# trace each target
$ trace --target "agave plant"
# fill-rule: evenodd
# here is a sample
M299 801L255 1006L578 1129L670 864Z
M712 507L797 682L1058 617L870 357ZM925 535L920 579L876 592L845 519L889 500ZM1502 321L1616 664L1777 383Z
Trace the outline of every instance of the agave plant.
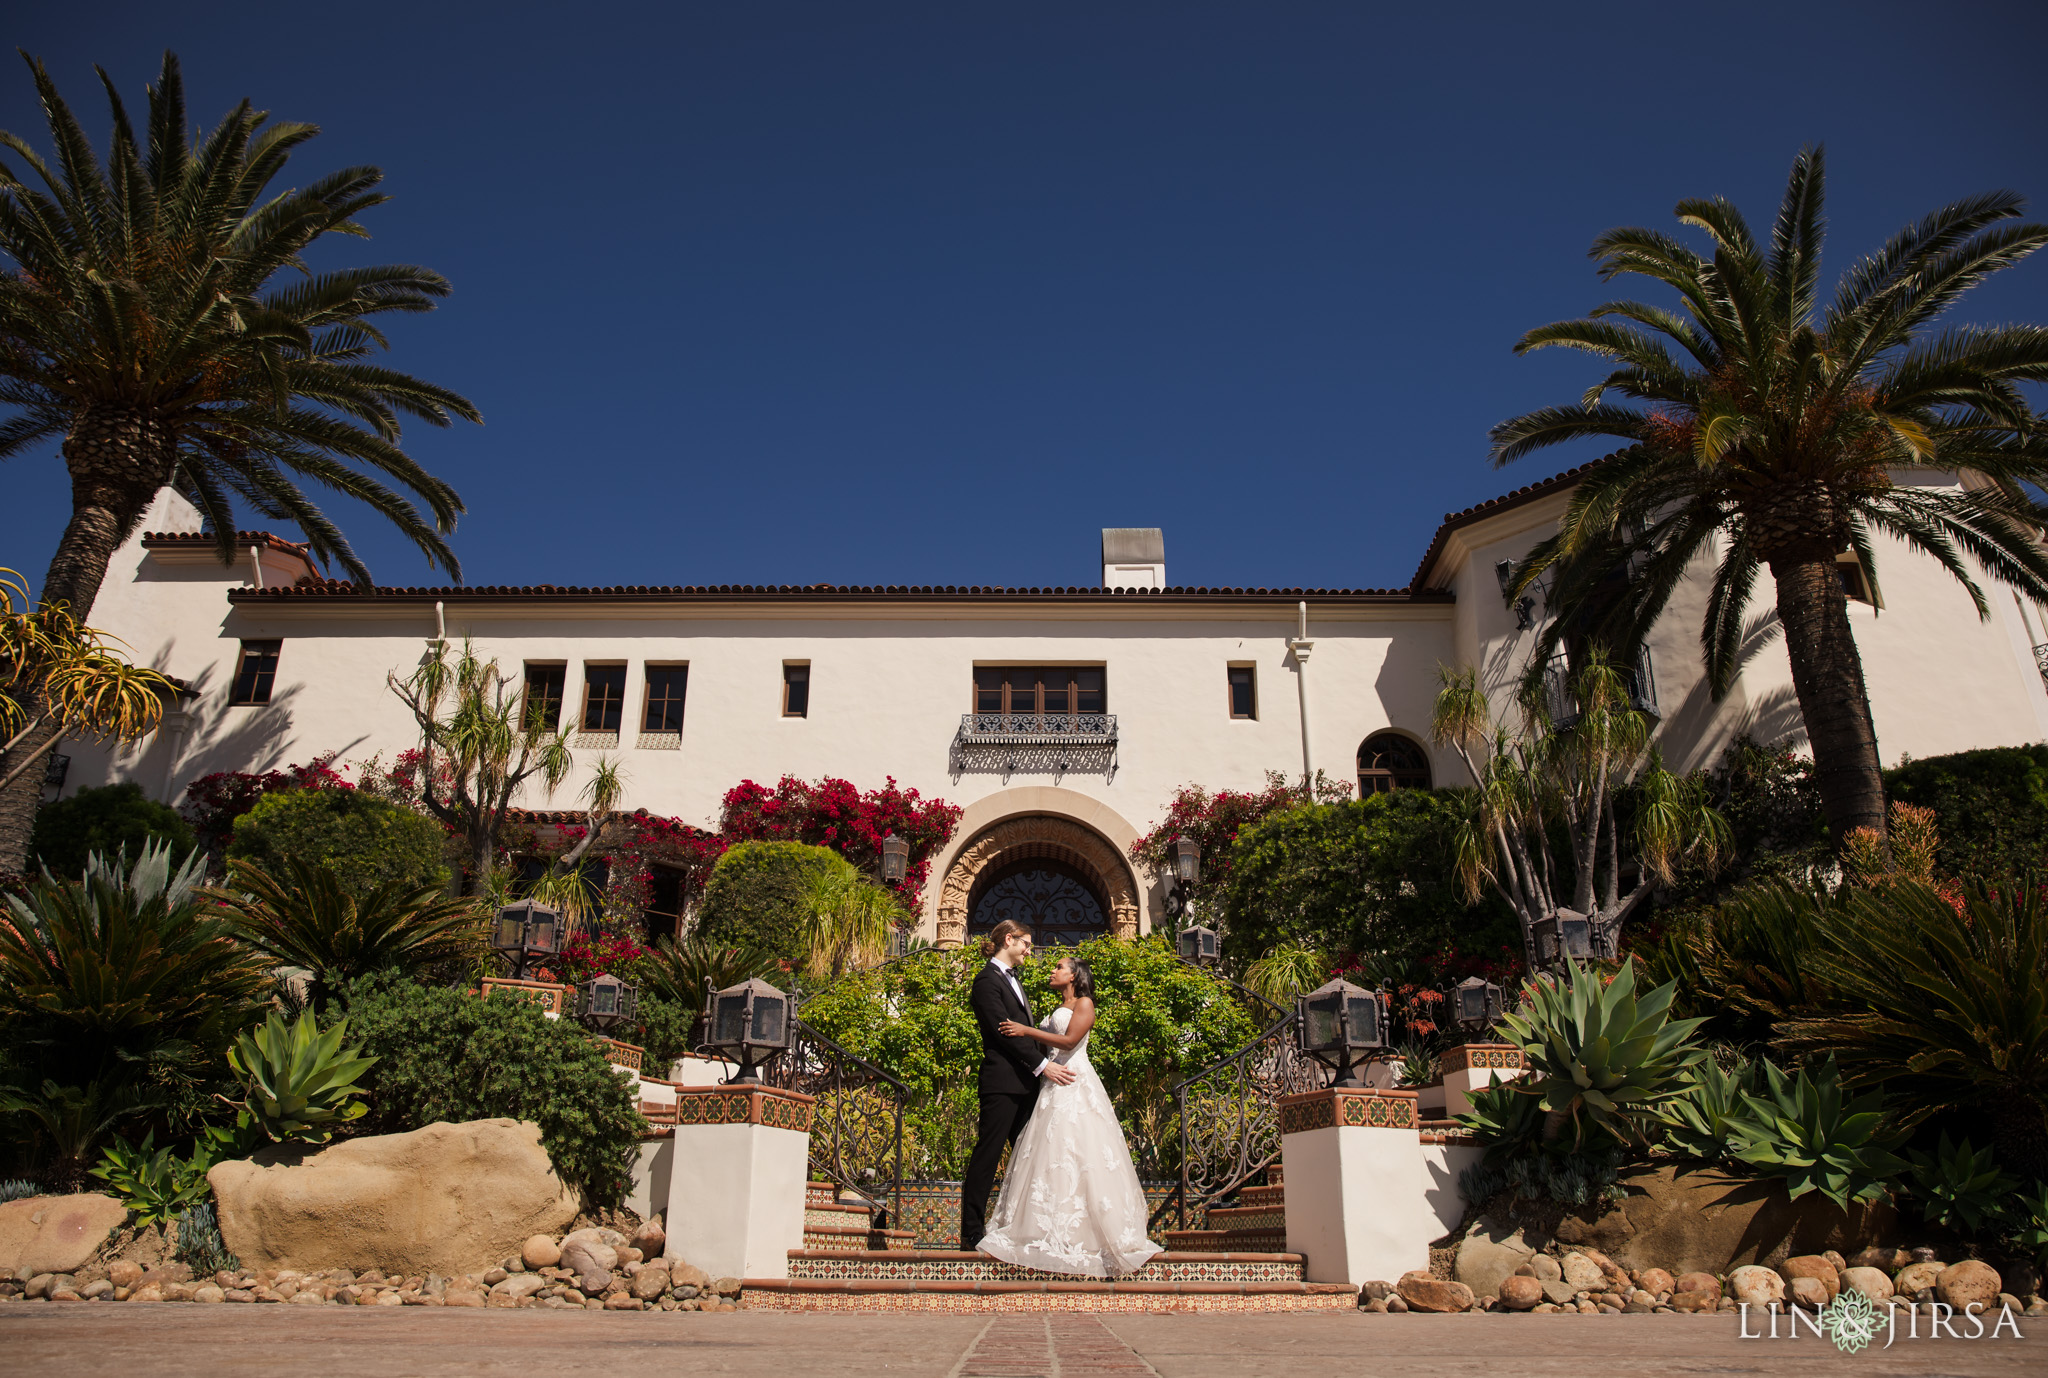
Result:
M409 976L442 964L471 964L488 950L487 932L474 900L449 898L433 886L418 888L397 881L358 895L348 890L334 872L321 863L288 857L281 861L281 877L246 859L231 862L229 886L210 893L221 902L243 940L273 962L309 971L311 1004L321 1007L352 980L382 969Z
M0 1180L0 1203L30 1197L39 1194L41 1189L34 1181L22 1178Z
M1539 1135L1542 1121L1541 1107L1533 1097L1516 1093L1510 1082L1496 1082L1468 1093L1470 1109L1455 1116L1459 1125L1472 1133L1481 1144L1511 1148L1527 1144Z
M1733 1156L1739 1146L1738 1128L1747 1111L1746 1094L1749 1089L1749 1067L1733 1073L1724 1069L1710 1056L1692 1067L1686 1087L1664 1106L1661 1117L1665 1125L1665 1144L1686 1156L1710 1162Z
M1845 1208L1851 1200L1864 1201L1879 1199L1908 1164L1890 1151L1902 1136L1883 1127L1882 1095L1876 1092L1852 1099L1846 1097L1832 1056L1816 1069L1788 1075L1767 1059L1763 1063L1765 1084L1759 1093L1745 1094L1747 1117L1735 1123L1741 1146L1736 1157L1767 1175L1782 1180L1791 1199L1817 1190Z
M122 1204L137 1215L140 1225L164 1225L206 1200L209 1191L203 1163L178 1159L169 1147L155 1149L153 1129L138 1147L118 1139L104 1151L100 1164L91 1169L91 1175L105 1182Z
M1974 1234L1981 1232L1999 1218L2019 1181L1998 1168L1989 1149L1976 1150L1968 1138L1956 1145L1944 1130L1940 1136L1936 1152L1913 1151L1908 1156L1913 1160L1912 1189L1927 1222Z
M379 1059L359 1057L360 1048L341 1050L347 1027L346 1019L321 1032L311 1014L303 1014L289 1026L274 1012L262 1027L242 1035L228 1052L229 1063L245 1083L245 1097L237 1106L248 1122L260 1127L272 1141L299 1140L324 1144L331 1136L334 1126L362 1117L368 1106L351 1098L364 1093L354 1080Z
M1499 1027L1523 1052L1529 1075L1508 1084L1520 1094L1535 1097L1547 1114L1542 1133L1544 1143L1555 1142L1570 1124L1574 1149L1583 1149L1592 1130L1626 1143L1647 1144L1644 1127L1653 1122L1660 1107L1685 1089L1684 1073L1707 1055L1689 1039L1703 1020L1668 1018L1676 984L1668 983L1637 998L1633 964L1624 965L1611 980L1604 980L1596 969L1569 961L1561 978L1532 981L1522 1008L1504 1017Z

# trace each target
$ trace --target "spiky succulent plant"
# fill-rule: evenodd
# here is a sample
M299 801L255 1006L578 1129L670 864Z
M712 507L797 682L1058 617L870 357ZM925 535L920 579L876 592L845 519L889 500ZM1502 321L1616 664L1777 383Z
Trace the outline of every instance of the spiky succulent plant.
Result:
M1632 963L1607 980L1597 969L1569 961L1560 977L1532 982L1521 1008L1503 1018L1500 1028L1522 1050L1529 1073L1511 1084L1518 1093L1536 1097L1546 1113L1543 1135L1546 1144L1558 1140L1569 1124L1575 1150L1605 1135L1625 1143L1644 1144L1659 1107L1684 1090L1685 1072L1707 1055L1689 1039L1703 1020L1668 1018L1677 983L1668 983L1638 997Z
M229 1063L244 1082L245 1098L238 1103L241 1113L274 1141L297 1140L325 1143L335 1126L359 1118L368 1110L363 1103L350 1099L364 1093L354 1080L379 1059L359 1057L360 1048L341 1050L347 1027L345 1018L322 1032L309 1012L289 1025L274 1011L261 1028L242 1034L228 1052Z
M1845 1096L1832 1055L1816 1068L1788 1075L1767 1059L1763 1063L1765 1082L1759 1093L1745 1093L1746 1116L1736 1124L1742 1145L1736 1157L1784 1183L1791 1199L1818 1190L1845 1208L1850 1200L1871 1201L1887 1193L1887 1184L1901 1174L1908 1164L1890 1151L1901 1136L1883 1127L1881 1093L1873 1092L1853 1099Z

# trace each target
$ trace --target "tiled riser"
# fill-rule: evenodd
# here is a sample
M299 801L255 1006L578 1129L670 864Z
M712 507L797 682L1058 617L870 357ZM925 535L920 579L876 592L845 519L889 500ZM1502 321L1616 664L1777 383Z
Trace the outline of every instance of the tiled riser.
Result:
M942 1293L908 1292L874 1293L806 1293L772 1292L750 1284L744 1304L747 1309L823 1312L881 1312L979 1314L1030 1312L1217 1313L1302 1312L1352 1312L1357 1306L1356 1290L1344 1285L1330 1292L1258 1294L1231 1293L1176 1295L1154 1293L1078 1292Z
M864 1209L849 1210L838 1207L824 1207L814 1204L806 1206L805 1223L807 1228L841 1228L868 1227L871 1214Z
M1217 1208L1208 1212L1207 1223L1209 1229L1237 1231L1285 1231L1285 1209Z
M867 1282L951 1283L1072 1281L1057 1275L1004 1263L982 1256L919 1256L907 1253L865 1254L812 1252L793 1253L788 1264L791 1279ZM1298 1256L1281 1255L1197 1256L1152 1261L1125 1280L1135 1283L1298 1283L1304 1280L1304 1264Z

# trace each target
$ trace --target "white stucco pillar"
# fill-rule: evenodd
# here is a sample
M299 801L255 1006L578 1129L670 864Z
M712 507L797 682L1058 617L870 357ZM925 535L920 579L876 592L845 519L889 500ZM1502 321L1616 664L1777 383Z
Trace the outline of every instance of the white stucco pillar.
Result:
M1430 1176L1425 1170L1414 1091L1333 1088L1280 1098L1279 1105L1285 1185L1286 1251L1304 1255L1308 1281L1359 1285L1372 1280L1394 1281L1409 1271L1429 1268L1429 1243L1444 1233L1429 1200Z
M1444 1095L1444 1118L1453 1118L1471 1109L1470 1093L1494 1083L1520 1077L1525 1071L1523 1056L1519 1048L1511 1044L1477 1043L1450 1047L1440 1057Z
M786 1279L789 1250L803 1248L809 1133L815 1098L799 1093L755 1086L679 1087L668 1203L666 1257L690 1262L715 1278Z

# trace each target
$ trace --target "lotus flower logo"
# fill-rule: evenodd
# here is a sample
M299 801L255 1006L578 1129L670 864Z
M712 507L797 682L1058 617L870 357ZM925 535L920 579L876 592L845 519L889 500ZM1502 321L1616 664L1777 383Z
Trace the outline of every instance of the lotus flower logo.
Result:
M1817 1317L1821 1328L1841 1352L1853 1354L1867 1346L1885 1327L1885 1321L1872 1301L1860 1291L1850 1289L1842 1292L1831 1302L1818 1310Z

